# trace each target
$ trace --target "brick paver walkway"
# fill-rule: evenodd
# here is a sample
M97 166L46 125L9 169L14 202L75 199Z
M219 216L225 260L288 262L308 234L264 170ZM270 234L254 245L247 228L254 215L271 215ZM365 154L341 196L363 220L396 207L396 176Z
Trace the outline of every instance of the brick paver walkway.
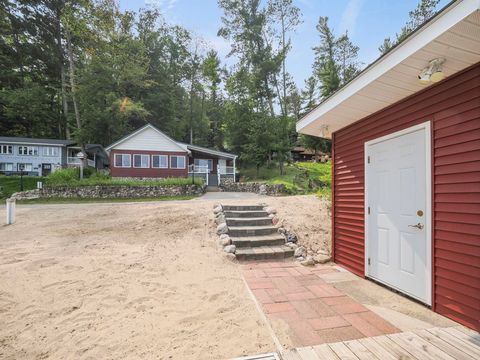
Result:
M338 290L320 278L324 274L338 272L335 268L327 265L309 268L290 262L259 262L242 265L243 272L248 285L262 306L270 321L280 319L286 322L290 330L290 336L294 346L307 346L348 340L399 332L394 326L359 303Z

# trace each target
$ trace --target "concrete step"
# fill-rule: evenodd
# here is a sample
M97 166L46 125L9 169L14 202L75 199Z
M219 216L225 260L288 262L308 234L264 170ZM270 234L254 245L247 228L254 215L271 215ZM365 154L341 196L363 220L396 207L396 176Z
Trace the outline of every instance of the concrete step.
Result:
M268 217L259 217L257 218L226 218L227 225L230 227L231 226L257 226L272 225L272 219Z
M260 210L257 211L253 210L241 210L233 211L229 210L224 212L226 218L245 218L264 217L268 217L268 213L266 211Z
M266 225L267 226L228 226L229 232L229 236L232 237L257 236L276 234L278 233L278 229L274 226L270 226Z
M254 260L277 259L281 259L293 256L294 250L289 247L285 245L279 246L263 246L251 248L240 248L236 249L235 255L238 260Z
M231 237L232 242L237 248L254 247L264 246L268 246L285 245L285 237L281 234L277 233L277 234L258 236L233 237Z
M222 205L224 211L261 211L263 210L263 206L261 205Z

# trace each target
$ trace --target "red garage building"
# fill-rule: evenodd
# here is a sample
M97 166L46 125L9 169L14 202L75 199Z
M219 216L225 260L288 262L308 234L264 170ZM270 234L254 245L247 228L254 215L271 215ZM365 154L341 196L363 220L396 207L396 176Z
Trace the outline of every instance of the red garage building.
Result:
M438 14L299 121L297 127L298 132L332 139L333 177L332 216L333 256L335 262L360 276L370 278L399 291L431 307L435 311L480 332L480 21L479 0L453 1Z

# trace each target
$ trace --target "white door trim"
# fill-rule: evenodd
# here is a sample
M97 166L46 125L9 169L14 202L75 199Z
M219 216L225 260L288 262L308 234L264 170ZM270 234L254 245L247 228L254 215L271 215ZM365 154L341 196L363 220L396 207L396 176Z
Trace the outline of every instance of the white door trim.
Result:
M369 276L368 260L369 256L369 247L368 208L369 204L368 185L368 158L369 154L368 149L369 146L410 133L414 132L421 129L425 129L425 165L426 175L425 179L426 183L426 196L425 223L427 251L426 266L427 270L426 277L427 282L426 286L427 294L427 299L417 299L429 305L432 305L432 200L431 196L432 194L431 143L431 123L428 121L375 139L365 142L364 147L364 168L365 200L364 204L365 252L365 256L364 260L365 266L365 277ZM395 289L401 292L406 293L401 289ZM390 287L395 288L389 284L384 284ZM414 298L414 295L406 294ZM374 280L381 282L377 279Z

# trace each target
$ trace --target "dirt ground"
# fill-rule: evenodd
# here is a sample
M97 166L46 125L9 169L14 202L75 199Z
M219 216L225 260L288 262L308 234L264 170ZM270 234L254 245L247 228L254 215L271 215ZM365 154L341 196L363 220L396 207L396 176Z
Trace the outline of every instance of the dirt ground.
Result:
M213 201L192 200L175 202L17 206L17 224L0 227L0 359L96 359L100 358L123 359L139 358L172 359L221 359L274 351L273 342L245 287L238 265L227 260L217 248L213 222ZM323 205L313 196L270 198L260 200L278 208L281 216L287 217L299 232L317 233L318 213ZM257 203L261 201L249 199L223 201L227 203ZM0 219L5 219L5 208L0 208ZM318 236L322 241L323 229Z

